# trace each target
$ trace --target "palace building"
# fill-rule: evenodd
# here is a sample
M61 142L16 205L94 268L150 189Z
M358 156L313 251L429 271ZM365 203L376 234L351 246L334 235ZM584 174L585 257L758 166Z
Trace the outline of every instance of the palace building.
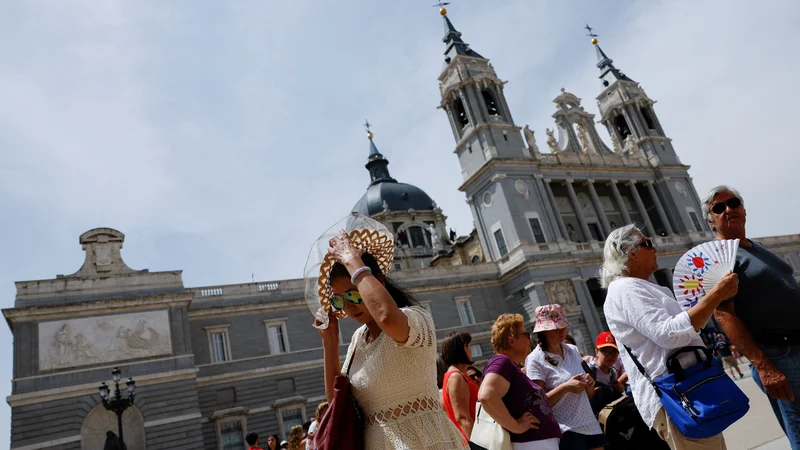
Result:
M579 97L563 89L554 96L554 123L540 148L530 127L519 127L507 103L504 83L488 59L469 46L444 11L444 67L438 76L441 98L435 100L447 116L464 182L461 186L474 219L475 231L463 237L448 231L445 214L423 189L393 179L388 162L370 133L366 165L370 184L352 209L381 221L397 236L394 275L433 315L439 340L453 330L471 332L474 357L483 362L492 354L488 329L501 313L518 312L530 320L537 306L560 302L573 326L570 330L584 351L590 351L595 336L606 328L602 307L605 295L596 278L605 237L617 226L635 222L657 243L661 267L674 267L678 257L695 245L712 238L687 166L682 163L651 99L632 74L624 74L595 41L599 82L595 94L600 116L586 112ZM317 404L324 400L322 347L317 333L310 332L311 315L305 303L303 279L277 280L230 285L184 286L181 271L153 272L129 268L123 261L124 234L111 228L96 228L78 237L86 261L77 273L18 283L14 307L2 311L14 336L12 393L7 400L12 409L11 448L16 450L53 449L101 449L108 430L117 431L117 417L102 406L97 386L109 380L113 366L136 380L136 403L123 414L124 438L129 450L192 449L243 449L247 432L285 437L291 427L312 419ZM760 238L761 242L797 268L800 263L800 235ZM342 322L342 355L355 328L353 321ZM672 271L664 268L656 273L658 283L671 287ZM596 123L611 137L607 146Z

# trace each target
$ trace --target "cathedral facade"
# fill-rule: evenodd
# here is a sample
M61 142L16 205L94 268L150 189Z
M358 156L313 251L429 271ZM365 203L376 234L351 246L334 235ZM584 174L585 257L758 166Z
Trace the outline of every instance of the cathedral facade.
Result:
M591 350L594 337L606 328L602 310L604 294L596 277L605 236L618 226L637 222L658 247L661 267L672 267L686 250L712 238L687 167L679 159L649 97L638 83L622 72L595 42L600 80L597 96L600 118L584 110L580 98L563 90L555 97L554 128L547 130L542 152L531 129L517 125L505 97L504 85L489 60L470 48L444 12L444 68L439 76L440 106L448 117L463 178L462 190L473 215L476 230L464 237L448 231L444 211L420 188L399 182L389 174L389 160L379 151L371 133L366 166L370 175L369 187L352 209L381 221L395 234L397 247L393 276L432 313L440 341L451 330L471 332L474 358L483 363L492 355L488 331L496 316L513 311L530 320L537 305L560 302L574 327L570 329L584 352ZM184 286L181 271L153 272L129 268L121 258L125 234L109 228L96 228L79 236L86 260L78 272L49 279L18 282L14 307L2 311L14 336L12 393L7 400L12 409L11 449L101 449L108 430L117 431L117 417L104 409L97 389L115 367L136 381L136 403L121 416L128 449L243 449L247 432L285 437L291 427L312 419L317 404L324 400L322 347L318 335L310 330L311 315L305 303L303 279L195 287ZM800 268L800 235L760 238L765 246ZM353 321L342 321L341 353L345 352L355 328ZM656 273L657 282L671 287L672 271L665 268ZM601 123L610 136L610 148L601 137L594 123Z

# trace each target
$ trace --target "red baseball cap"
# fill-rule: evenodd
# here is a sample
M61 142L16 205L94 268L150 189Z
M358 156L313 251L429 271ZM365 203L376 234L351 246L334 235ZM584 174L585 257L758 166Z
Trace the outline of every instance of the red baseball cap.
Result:
M596 348L611 347L615 348L615 349L619 350L616 341L615 337L613 336L611 332L606 331L599 334L596 341Z

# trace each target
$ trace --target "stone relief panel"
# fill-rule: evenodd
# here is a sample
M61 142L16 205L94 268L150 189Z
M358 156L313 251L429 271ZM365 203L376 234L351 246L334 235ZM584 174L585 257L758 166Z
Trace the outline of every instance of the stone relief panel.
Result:
M635 208L633 203L631 199L626 196L623 196L622 198L626 208L628 212L638 212Z
M515 188L518 193L523 196L525 200L529 200L529 189L527 183L523 180L520 179L515 181Z
M581 308L576 295L571 280L559 280L557 281L544 282L544 288L550 303L557 303L561 305L566 314L581 312Z
M678 192L680 194L685 198L689 197L688 196L688 191L685 185L679 181L674 183L675 188Z
M555 197L556 203L561 213L574 213L571 203L569 199L564 197Z
M609 197L605 197L601 196L599 197L602 208L603 206L604 211L611 212L616 212L616 207L613 202L613 200Z
M172 350L168 311L167 310L46 322L39 323L39 370L48 370L171 354Z
M118 434L118 424L116 415L99 405L88 414L81 427L81 450L93 450L104 449L108 431ZM143 417L137 406L132 406L122 414L123 437L127 450L145 450L145 434Z
M583 192L577 194L578 201L584 215L592 217L596 216L596 212L593 204L589 195Z

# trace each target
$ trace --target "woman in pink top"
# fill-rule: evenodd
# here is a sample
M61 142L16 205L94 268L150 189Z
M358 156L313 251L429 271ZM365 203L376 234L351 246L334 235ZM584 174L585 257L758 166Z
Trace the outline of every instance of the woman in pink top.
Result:
M470 438L476 414L476 405L478 394L478 388L466 374L467 368L472 364L471 335L466 332L451 332L444 340L442 346L442 358L448 367L443 379L443 404L448 416L456 425L466 438Z

